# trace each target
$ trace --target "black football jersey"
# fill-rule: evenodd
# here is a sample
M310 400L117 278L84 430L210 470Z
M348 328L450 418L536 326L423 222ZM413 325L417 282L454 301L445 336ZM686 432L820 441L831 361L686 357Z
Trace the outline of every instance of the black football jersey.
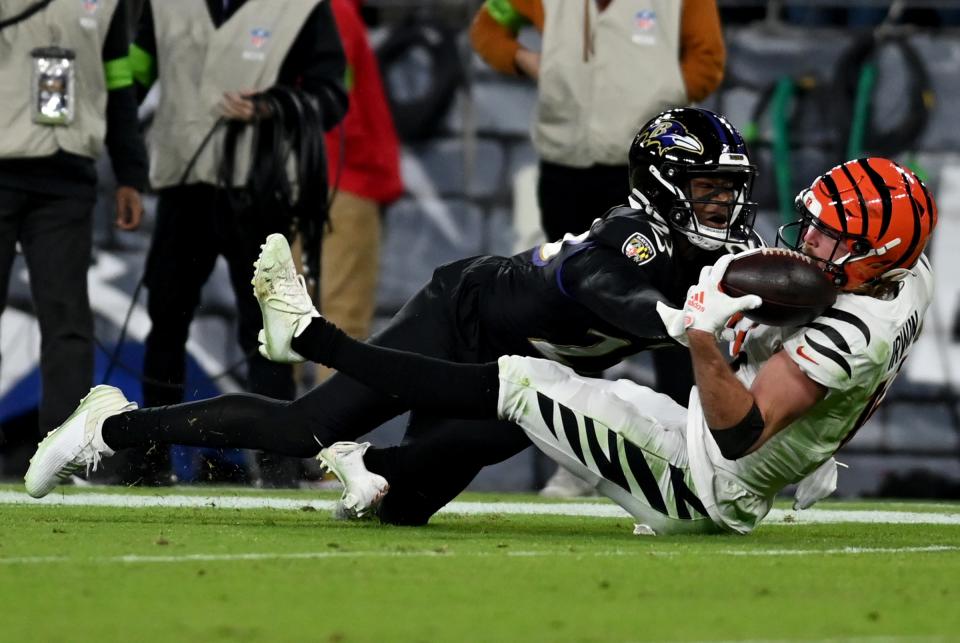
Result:
M655 308L659 300L675 306L682 306L688 287L696 282L702 267L713 263L723 254L748 248L734 245L708 252L684 242L679 250L668 226L640 210L621 206L595 221L588 233L535 247L512 257L481 257L458 264L461 268L457 313L464 325L473 326L480 359L491 360L503 354L536 355L564 363L583 373L598 373L631 354L659 346L673 345ZM749 247L763 245L759 237Z

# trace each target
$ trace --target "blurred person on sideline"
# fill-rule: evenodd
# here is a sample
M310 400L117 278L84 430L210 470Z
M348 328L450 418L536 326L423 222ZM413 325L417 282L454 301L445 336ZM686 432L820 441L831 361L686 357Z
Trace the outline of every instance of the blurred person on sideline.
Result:
M42 435L62 422L90 386L94 373L93 317L88 296L87 274L91 261L97 176L94 162L106 145L118 183L115 193L116 226L123 231L138 228L143 211L140 194L147 181L146 151L138 128L136 96L127 55L129 43L126 3L116 0L103 0L94 3L5 0L0 5L0 234L0 311L5 307L18 243L26 259L33 302L41 333L40 364L42 395L39 407L39 428Z
M540 158L538 196L542 228L549 242L586 229L598 214L622 203L628 185L627 148L624 144L649 118L664 110L703 100L719 87L724 71L726 53L715 0L588 0L581 2L530 0L486 0L475 15L469 34L475 51L492 67L503 74L527 76L537 83L538 102L532 140ZM541 52L530 51L518 42L519 29L530 24L542 34Z
M503 74L527 76L537 84L538 98L532 136L539 158L537 196L541 226L549 242L586 229L599 214L622 203L628 181L627 147L623 144L647 119L666 109L704 100L721 84L727 58L716 0L586 0L582 2L551 0L486 0L476 14L469 34L475 51L492 67ZM655 352L652 356L658 390L683 403L694 379L688 353L676 349ZM561 468L544 489L545 496L574 496L589 492ZM530 24L542 35L541 52L531 51L518 42L518 30Z
M157 220L143 279L148 291L147 307L152 326L145 345L143 398L148 407L182 402L187 340L203 287L220 255L226 259L237 304L239 344L247 355L248 390L280 399L293 399L295 387L290 366L269 363L256 352L260 313L249 287L249 268L257 256L264 237L273 232L292 234L288 212L262 211L256 205L259 198L243 181L245 167L252 162L251 126L272 116L255 110L255 95L279 86L303 93L320 109L324 129L328 130L341 120L348 104L343 82L346 62L329 3L318 0L279 0L275 2L248 2L244 0L199 0L175 2L152 0L145 3L130 57L135 79L144 94L157 79L161 86L160 98L148 136L151 184L158 192ZM122 481L126 483L162 484L170 482L168 449L148 448L132 455ZM220 121L247 123L246 133L238 138L234 156L239 161L228 186L221 177L226 135ZM260 465L265 483L274 485L294 485L299 463L268 458Z

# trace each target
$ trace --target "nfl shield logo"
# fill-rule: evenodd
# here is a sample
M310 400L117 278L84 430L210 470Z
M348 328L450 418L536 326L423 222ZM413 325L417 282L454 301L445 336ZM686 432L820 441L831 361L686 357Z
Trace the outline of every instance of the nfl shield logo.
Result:
M82 6L84 11L89 14L92 14L97 11L99 4L99 0L82 0Z
M651 10L643 10L637 12L634 17L634 26L635 32L640 33L649 31L656 26L656 13Z
M251 39L251 44L258 49L262 48L269 38L270 36L270 31L262 28L256 28L250 31Z
M655 12L651 10L642 10L635 13L633 20L633 32L631 36L631 40L638 45L651 46L656 44L657 40L657 17Z

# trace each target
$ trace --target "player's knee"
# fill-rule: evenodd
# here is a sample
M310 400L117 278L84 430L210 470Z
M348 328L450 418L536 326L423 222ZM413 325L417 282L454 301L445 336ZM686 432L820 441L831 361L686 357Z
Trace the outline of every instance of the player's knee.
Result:
M379 509L379 518L381 523L399 526L425 526L436 510L425 498L414 493L409 493L401 487L391 487L390 491L384 498Z

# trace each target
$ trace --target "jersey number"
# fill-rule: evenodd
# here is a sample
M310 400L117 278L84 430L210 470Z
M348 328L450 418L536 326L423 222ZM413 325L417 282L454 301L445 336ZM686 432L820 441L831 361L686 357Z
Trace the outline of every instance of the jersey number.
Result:
M904 364L908 350L904 350L893 373L880 383L870 398L860 416L847 435L845 436L838 449L850 441L859 430L871 417L885 397L894 380Z

